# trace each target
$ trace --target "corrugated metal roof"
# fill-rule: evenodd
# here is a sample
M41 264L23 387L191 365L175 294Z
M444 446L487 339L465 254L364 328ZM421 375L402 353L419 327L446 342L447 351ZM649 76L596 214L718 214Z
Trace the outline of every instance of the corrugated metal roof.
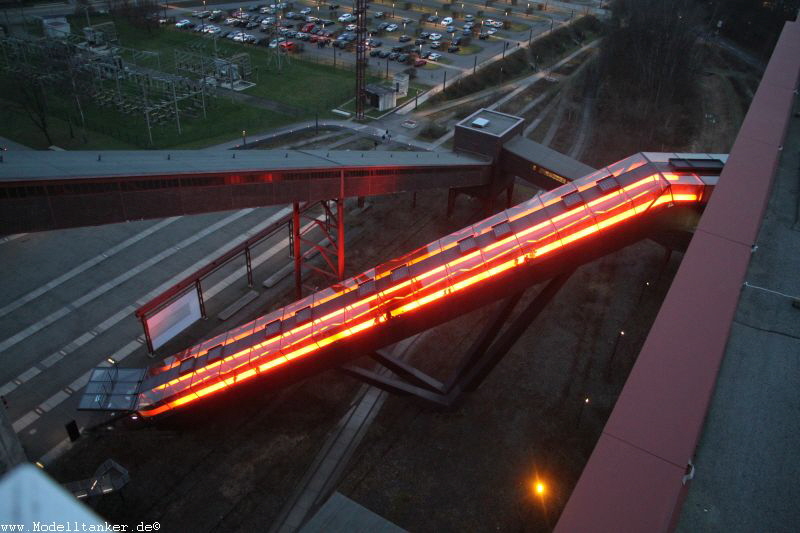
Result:
M503 149L520 157L534 161L539 165L571 180L577 179L585 175L590 174L596 170L584 164L579 161L541 144L530 140L519 135L503 144Z
M398 152L374 151L273 150L145 150L141 151L11 151L4 153L4 160L0 167L0 181L47 179L62 177L91 177L102 176L198 174L219 172L282 171L297 169L323 169L347 167L376 166L386 167L414 165L429 166L485 166L490 162L473 156L448 152Z

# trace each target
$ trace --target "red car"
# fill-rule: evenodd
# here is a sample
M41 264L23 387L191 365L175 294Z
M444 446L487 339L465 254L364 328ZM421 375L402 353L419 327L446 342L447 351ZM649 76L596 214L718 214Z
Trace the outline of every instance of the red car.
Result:
M309 33L315 26L315 24L313 23L309 23L305 25L304 25L301 30L304 33Z
M415 60L414 65L416 67L420 67L424 66L427 62L426 60L419 58Z

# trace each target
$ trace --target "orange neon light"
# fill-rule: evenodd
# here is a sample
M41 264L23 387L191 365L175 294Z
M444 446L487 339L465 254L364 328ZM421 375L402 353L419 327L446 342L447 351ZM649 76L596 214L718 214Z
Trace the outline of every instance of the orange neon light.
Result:
M181 383L202 372L207 372L225 362L234 360L247 351L255 352L267 348L273 355L283 339L289 341L277 357L241 371L232 377L218 381L194 391L188 391L177 398L142 414L146 416L153 416L211 394L318 350L384 322L391 317L399 316L422 307L453 293L467 288L527 262L527 260L543 256L665 203L678 202L697 202L700 196L693 193L672 194L669 187L658 191L658 196L653 200L650 191L643 191L629 199L628 195L646 184L660 182L660 175L655 174L582 205L460 257L362 299L348 307L352 309L367 307L364 311L348 319L349 322L361 321L345 329L316 340L312 338L314 327L345 313L345 309L338 309L320 318L303 324L263 342L226 357L192 373L174 379L152 390L160 390ZM382 306L390 300L385 297L443 271L454 270L459 265L526 236L549 225L555 230L537 240L542 241L557 235L555 240L532 250L516 245L503 253L515 253L519 255L484 271L476 273L447 287L419 297L396 308L383 311L368 304L377 299ZM597 220L598 213L593 213L590 208L617 198L623 202L615 206L630 205L625 211ZM455 246L457 240L440 249L415 258L404 265L410 265ZM319 304L356 289L355 285L321 300ZM568 223L559 230L556 224L579 214L586 215ZM589 224L570 233L558 234L584 224ZM392 273L387 271L375 276L376 280ZM675 181L672 174L663 174L668 181ZM541 204L525 212L530 213L541 208ZM310 330L306 336L298 337L304 330ZM295 346L290 352L282 351ZM524 213L514 218L519 219Z

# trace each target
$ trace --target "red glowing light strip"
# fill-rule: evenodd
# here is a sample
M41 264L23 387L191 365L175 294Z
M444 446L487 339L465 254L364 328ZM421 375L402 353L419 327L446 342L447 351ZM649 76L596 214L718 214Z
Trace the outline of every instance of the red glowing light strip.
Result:
M666 189L656 200L647 200L605 220L598 222L546 245L456 283L451 286L420 298L389 312L389 316L397 316L418 308L451 293L465 288L523 263L526 256L534 258L539 257L629 218L663 203L674 201L690 202L699 200L696 194L681 194L671 195L670 189ZM191 392L153 410L141 412L145 416L153 416L173 407L177 407L236 383L289 361L305 355L334 342L355 334L383 321L379 319L371 318L366 321L333 335L299 348L287 354L261 364L258 369L250 368L234 376L207 386L195 392ZM444 268L453 266L475 256L481 250L476 250L464 257L459 258L446 265L437 267L414 278L387 289L382 294L393 292L411 283L428 277ZM562 220L570 213L588 209L584 205L580 207L488 246L482 250L486 251L532 231L556 219ZM313 322L309 322L267 342L248 348L251 352L260 349L311 326ZM629 191L649 181L657 181L656 177L650 176L623 189ZM615 191L588 204L594 205L611 197L620 195L621 191ZM336 314L345 312L342 308L315 321L320 323ZM363 305L379 296L375 294L351 306ZM158 388L182 381L191 375L170 382ZM208 370L223 362L220 361L203 368ZM225 362L238 356L240 352L224 359ZM306 336L291 343L295 344L309 338ZM358 316L360 317L372 310L370 309Z

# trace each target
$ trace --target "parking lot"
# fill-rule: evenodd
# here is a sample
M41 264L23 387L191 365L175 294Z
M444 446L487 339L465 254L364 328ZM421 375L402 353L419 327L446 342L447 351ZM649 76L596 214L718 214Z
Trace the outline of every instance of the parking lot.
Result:
M428 5L402 3L412 9L400 9L400 5L375 3L369 6L367 16L369 54L368 63L373 75L384 76L416 66L416 82L434 85L445 80L449 71L454 74L474 68L479 64L506 51L510 52L525 42L570 20L574 13L563 9L531 10L526 14L526 7L504 4L502 9L475 3L452 4L451 9L462 8L459 12L445 11L437 1ZM228 39L258 48L279 48L295 57L353 68L355 61L355 19L351 5L291 2L275 4L221 4L205 10L178 8L171 10L177 25L185 31L193 31L206 38Z

